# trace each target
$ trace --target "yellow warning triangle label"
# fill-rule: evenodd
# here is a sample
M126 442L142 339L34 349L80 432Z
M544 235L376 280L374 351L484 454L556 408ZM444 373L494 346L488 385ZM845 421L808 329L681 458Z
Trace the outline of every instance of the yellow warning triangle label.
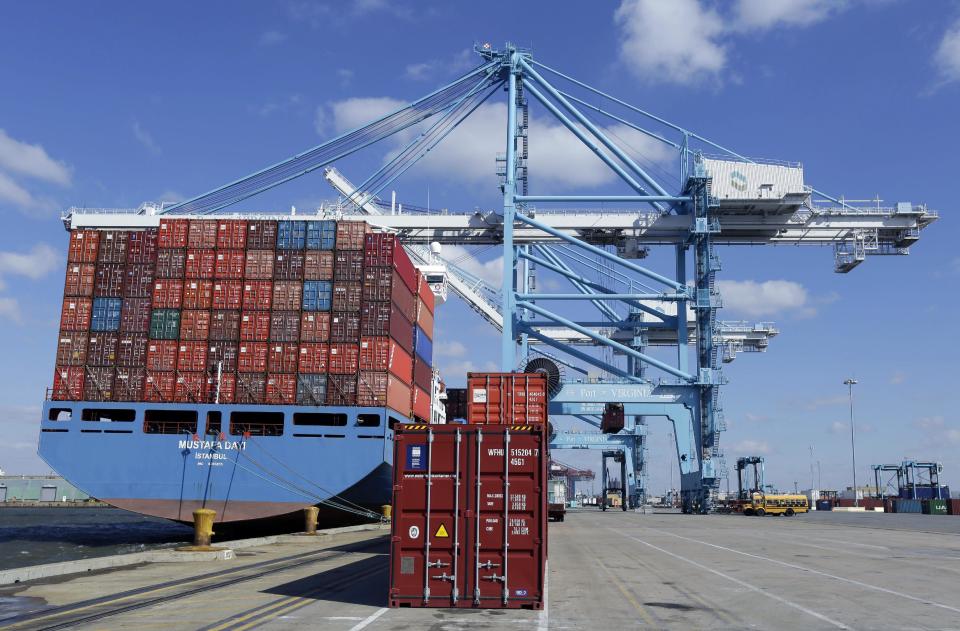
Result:
M449 537L448 533L443 524L441 524L438 529L435 535L435 537L440 538L444 538Z

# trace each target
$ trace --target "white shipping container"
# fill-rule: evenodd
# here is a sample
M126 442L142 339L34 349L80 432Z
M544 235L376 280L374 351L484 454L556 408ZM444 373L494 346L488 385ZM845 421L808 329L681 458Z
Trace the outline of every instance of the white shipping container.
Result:
M709 159L704 158L703 163L706 171L712 178L711 194L718 199L781 199L790 194L801 194L805 193L802 166L788 166L752 163L740 161Z

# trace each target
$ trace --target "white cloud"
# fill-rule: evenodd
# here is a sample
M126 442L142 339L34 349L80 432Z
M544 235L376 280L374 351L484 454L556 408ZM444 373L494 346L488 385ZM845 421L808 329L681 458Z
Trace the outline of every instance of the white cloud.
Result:
M668 2L657 0L623 0L615 15L615 20L621 31L620 58L633 73L643 79L687 84L716 75L726 65L728 52L721 40L725 27L722 17L715 11L706 8L697 0L672 0Z
M444 245L440 256L445 260L454 264L486 282L496 288L501 287L503 275L503 262L502 255L498 255L490 260L482 261L474 256L473 250L462 246L454 245Z
M340 81L341 85L345 86L351 83L355 75L354 71L350 69L346 68L340 68L335 71L337 76Z
M409 79L416 80L424 80L430 78L432 72L435 68L437 62L434 61L410 64L405 67L404 76Z
M0 297L0 318L6 318L16 323L22 323L22 316L20 306L17 299L10 297Z
M13 139L4 130L0 128L0 168L9 172L54 183L63 186L69 186L71 182L71 169L65 164L50 157L40 144L35 145Z
M771 449L768 443L765 441L747 439L738 442L732 445L732 449L738 453L754 455L753 454L767 455L771 453Z
M139 121L134 121L132 125L132 132L137 141L152 153L156 155L160 154L161 150L154 140L151 134L140 125Z
M829 430L831 434L844 434L849 433L850 427L848 423L844 423L839 421L835 421L831 423Z
M767 415L749 413L745 413L744 417L747 421L754 422L766 422L771 420L771 417Z
M279 44L283 42L287 39L287 35L281 32L274 30L270 30L261 34L259 41L260 46L270 46Z
M782 25L787 26L808 26L827 19L832 14L845 8L848 3L843 0L738 0L735 12L737 24L742 29L767 29Z
M751 317L766 316L789 311L797 312L804 316L815 315L816 310L808 306L808 292L801 284L792 281L776 280L760 282L749 280L743 281L721 280L716 282L721 294L725 308Z
M186 196L176 191L170 190L166 190L159 196L158 201L165 203L170 203L174 204L187 200Z
M434 79L438 75L447 76L468 70L478 64L480 60L473 53L470 49L465 49L448 59L432 59L427 61L409 64L405 67L404 76L408 79L417 81Z
M32 194L7 175L0 171L0 200L5 200L25 209L35 208L39 203Z
M930 417L925 417L914 420L913 425L919 429L926 430L939 430L943 429L945 425L945 419L941 416L934 416Z
M465 356L468 350L464 343L454 340L449 342L441 342L435 345L434 350L436 355L442 357L448 357L457 358Z
M407 102L389 97L356 97L332 103L328 108L331 115L331 121L335 132L340 133L359 127L405 106Z
M6 251L0 252L0 276L13 274L35 279L41 278L59 266L60 261L58 252L48 244L36 244L28 253L10 252Z
M940 72L943 82L947 83L956 81L960 81L960 19L957 19L946 31L941 41L935 54L934 60Z

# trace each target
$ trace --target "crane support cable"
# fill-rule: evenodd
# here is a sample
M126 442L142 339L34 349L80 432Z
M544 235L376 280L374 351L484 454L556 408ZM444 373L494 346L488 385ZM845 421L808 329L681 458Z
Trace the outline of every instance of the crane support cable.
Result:
M473 89L478 75L485 75L490 82L490 70L497 64L489 63L480 66L446 86L368 124L343 134L331 140L242 178L165 209L164 213L183 214L203 214L213 212L308 173L400 131L404 130L448 109L462 97Z

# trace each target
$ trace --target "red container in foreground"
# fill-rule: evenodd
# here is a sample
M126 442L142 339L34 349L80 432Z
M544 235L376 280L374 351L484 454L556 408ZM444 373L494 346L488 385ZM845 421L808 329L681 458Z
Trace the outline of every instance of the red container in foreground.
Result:
M531 423L545 424L548 418L547 380L545 374L501 373L468 373L468 423L496 424Z
M547 530L545 433L541 425L437 425L397 424L394 442L394 483L389 602L391 607L522 608L541 609L543 605Z

